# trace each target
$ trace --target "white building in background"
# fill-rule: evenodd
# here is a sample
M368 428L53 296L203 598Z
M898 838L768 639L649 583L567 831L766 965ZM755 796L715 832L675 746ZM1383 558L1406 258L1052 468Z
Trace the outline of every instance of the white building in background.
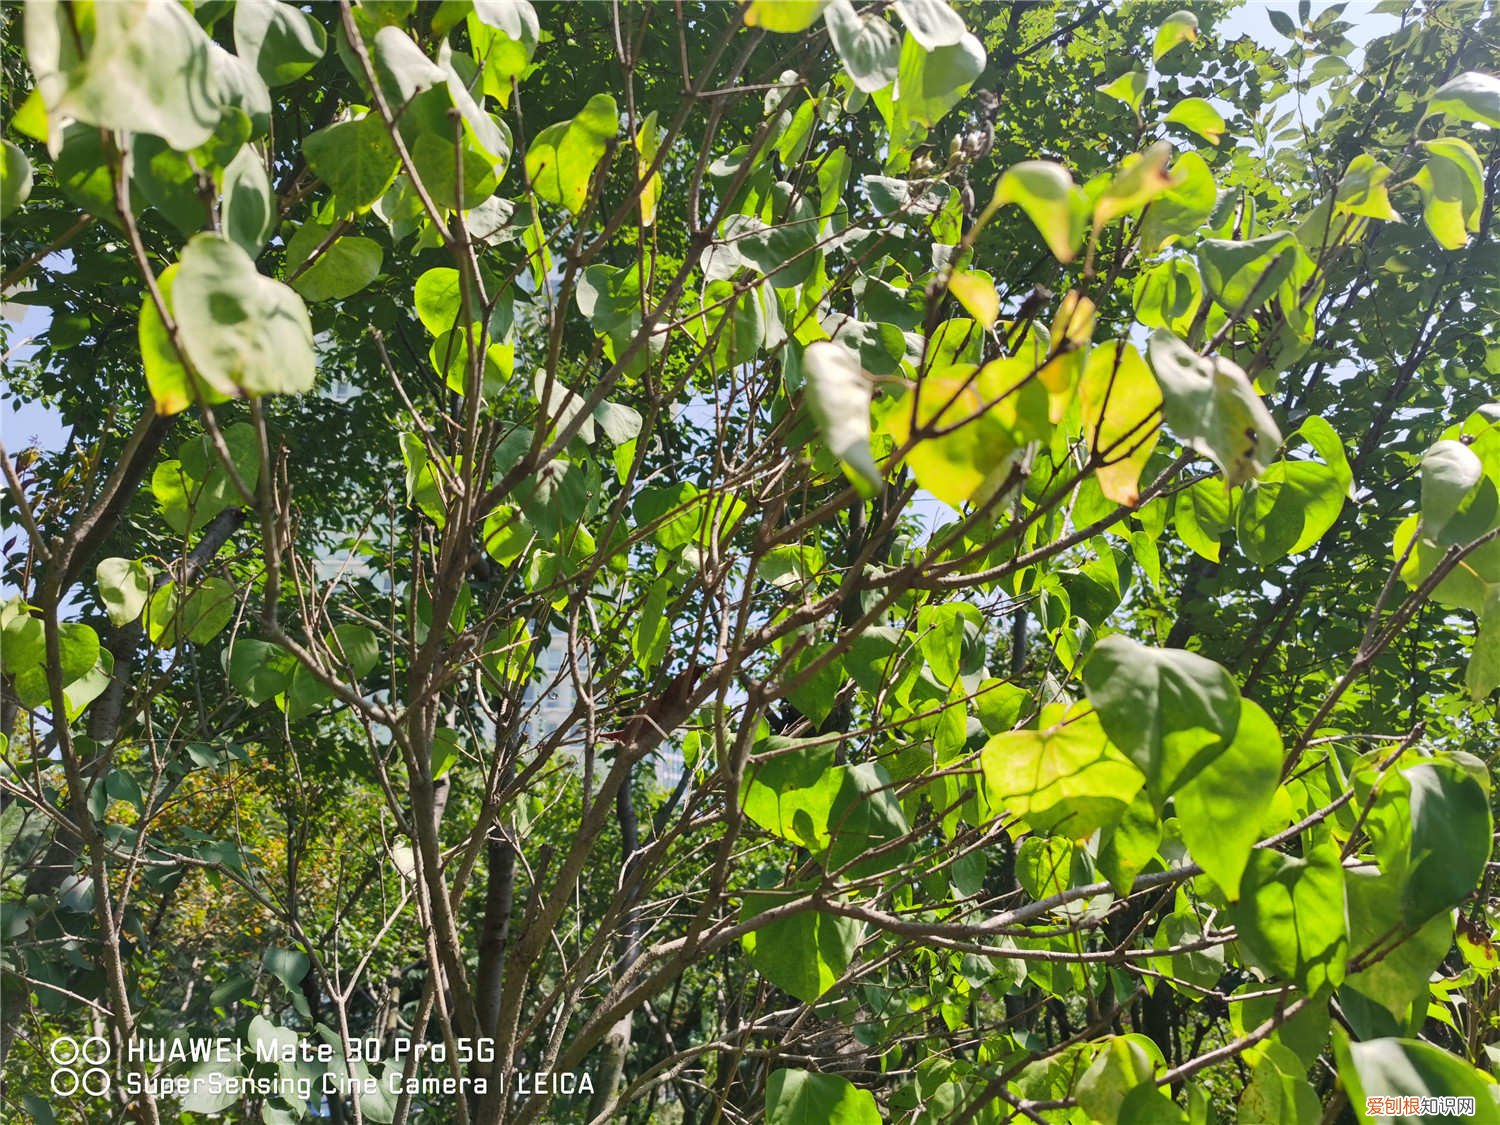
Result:
M565 637L557 636L537 656L535 677L527 689L523 704L532 709L525 725L525 738L533 744L548 737L570 718L577 701L573 678L568 669L568 651ZM679 746L669 743L662 745L647 761L653 769L658 786L670 791L681 778L685 764ZM588 675L587 650L579 652L580 675ZM577 759L580 747L567 744L567 750ZM580 723L577 737L582 738L582 727Z

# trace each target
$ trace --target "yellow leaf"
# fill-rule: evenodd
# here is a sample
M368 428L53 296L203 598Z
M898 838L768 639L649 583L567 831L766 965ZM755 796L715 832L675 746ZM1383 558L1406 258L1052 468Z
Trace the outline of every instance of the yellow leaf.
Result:
M804 31L819 17L828 0L752 0L747 7L744 18L745 26L758 27L770 32L793 33Z
M948 288L966 310L986 329L992 328L998 318L999 308L999 297L994 285L988 276L980 273L956 270L949 279Z
M1136 348L1122 339L1104 343L1089 354L1080 387L1084 429L1090 443L1090 453L1100 461L1095 473L1104 496L1117 503L1133 506L1137 502L1139 477L1157 443L1162 395L1157 381Z
M657 122L657 111L653 110L644 120L636 136L637 158L637 175L644 180L657 156L661 135ZM661 193L661 178L658 172L650 176L642 186L639 198L643 227L651 227L654 223L657 207Z
M991 404L979 387L974 364L956 364L929 375L907 395L912 401L898 403L885 422L899 449L917 435L918 439L904 456L919 485L954 508L986 494L987 487L998 486L1016 446L1006 428L986 413Z

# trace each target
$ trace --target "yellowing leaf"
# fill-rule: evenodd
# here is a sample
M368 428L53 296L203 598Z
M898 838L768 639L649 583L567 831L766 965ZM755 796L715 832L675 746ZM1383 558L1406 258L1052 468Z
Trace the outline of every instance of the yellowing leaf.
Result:
M654 109L644 120L636 136L637 158L637 175L644 180L657 157L661 136L657 121L657 113ZM661 193L661 178L659 172L650 176L641 188L640 204L643 227L654 226L657 207Z
M1153 145L1144 152L1127 156L1121 165L1121 170L1097 200L1094 209L1094 223L1097 228L1123 215L1129 214L1164 194L1175 183L1165 168L1173 150L1168 142L1162 141Z
M571 120L550 125L540 131L526 153L525 168L535 190L543 200L561 205L575 215L583 209L594 173L616 131L617 123L617 106L612 96L605 94L595 94L582 111Z
M1125 340L1113 340L1091 351L1080 386L1084 427L1092 455L1101 462L1095 473L1104 496L1117 503L1134 506L1138 498L1139 477L1158 441L1162 396L1159 386L1138 351Z
M828 0L753 0L747 6L744 17L745 26L758 27L771 32L794 33L806 30L817 19Z
M189 374L168 334L155 302L147 292L142 297L138 325L138 338L146 381L157 413L164 415L176 414L188 408L199 397L211 404L227 401L230 396L226 391L217 390ZM172 290L179 266L173 263L157 277L157 286L168 312L172 313Z
M1196 41L1198 37L1198 20L1194 13L1183 9L1170 14L1158 30L1153 45L1153 62L1158 60L1180 43Z
M1367 154L1361 154L1351 161L1338 185L1334 199L1334 211L1341 213L1399 222L1401 217L1393 208L1388 197L1386 183L1392 169Z
M1454 250L1465 246L1470 233L1477 231L1480 205L1483 198L1483 165L1471 144L1459 138L1445 137L1422 143L1430 158L1414 178L1424 196L1424 220L1433 236L1445 249Z
M1202 98L1190 97L1179 101L1167 114L1166 121L1183 126L1215 145L1219 144L1226 128L1226 121L1210 102Z
M1082 194L1065 168L1053 162L1034 160L1020 162L1007 170L998 181L992 201L982 220L986 221L999 207L1012 203L1018 204L1031 220L1057 259L1065 263L1074 260L1082 239L1085 208Z
M994 400L980 389L977 368L971 364L955 364L928 375L902 402L897 403L886 423L900 448L917 438L904 457L921 487L955 508L982 497L988 488L998 486L1016 446L1001 418L987 413Z
M1099 92L1126 105L1134 111L1138 111L1142 101L1146 85L1146 74L1139 70L1132 70L1120 76L1108 84L1097 87Z
M983 274L959 270L955 270L949 279L948 286L949 290L965 309L986 329L992 328L999 314L999 297L991 278Z
M1021 817L1033 831L1062 834L1077 840L1085 839L1099 828L1118 820L1145 779L1141 772L1108 742L1096 715L1080 704L1062 721L1041 731L1023 730L1000 733L988 741L980 754L985 796L992 809Z

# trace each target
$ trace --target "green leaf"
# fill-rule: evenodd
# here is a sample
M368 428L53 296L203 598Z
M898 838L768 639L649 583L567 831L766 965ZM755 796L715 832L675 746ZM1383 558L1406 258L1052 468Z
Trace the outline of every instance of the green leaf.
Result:
M1196 483L1179 494L1174 509L1174 524L1179 536L1186 545L1198 555L1212 562L1219 562L1221 550L1220 540L1232 527L1233 514L1229 489L1219 481L1203 480Z
M868 762L836 768L841 781L828 813L829 847L825 862L829 871L840 871L844 879L857 880L903 867L910 858L911 844L891 845L909 834L909 825L894 790L892 780L881 765Z
M189 236L203 229L208 221L208 211L199 192L198 174L190 161L159 138L143 135L134 139L130 151L131 167L130 176L132 192L137 191L180 232Z
M798 1000L811 1004L833 987L848 968L859 939L861 927L857 921L814 910L803 910L767 924L744 935L742 943L757 971L773 984ZM740 920L749 922L757 915L790 901L792 893L774 893L746 894Z
M1435 238L1445 249L1454 250L1466 245L1469 234L1478 231L1479 215L1484 195L1484 167L1472 145L1459 138L1445 137L1421 142L1430 157L1414 178L1424 197L1424 221Z
M1307 440L1323 457L1324 461L1282 460L1270 466L1257 481L1247 482L1237 510L1237 533L1241 548L1251 562L1263 566L1310 548L1335 524L1351 489L1352 475L1340 440L1323 418L1313 416L1306 420L1297 435Z
M745 9L744 22L747 27L758 27L770 32L793 33L804 31L816 21L827 0L752 0Z
M1483 702L1500 684L1500 598L1489 603L1480 618L1473 649L1466 671L1465 683L1471 698L1476 703Z
M1145 780L1140 771L1107 740L1096 715L1076 712L1041 730L1019 730L997 734L986 743L980 755L986 798L991 807L1021 818L1033 831L1062 834L1081 841L1099 828L1118 821Z
M1110 1037L1076 1084L1076 1094L1080 1107L1088 1114L1090 1121L1106 1125L1117 1125L1122 1104L1128 1092L1154 1078L1158 1068L1164 1069L1164 1062L1159 1047L1145 1035L1131 1034Z
M235 587L225 579L209 576L182 596L179 584L169 581L155 591L146 607L143 623L152 642L164 648L175 647L187 640L202 645L213 639L233 618L238 596Z
M35 627L8 621L4 635L4 641L8 649L13 637L19 637L25 648L21 654L6 654L6 670L15 669L15 696L22 706L30 709L50 708L52 703L45 653L45 630L41 621L25 616L24 621L35 621ZM84 623L66 622L58 625L58 677L66 695L70 687L87 677L100 661L101 649L96 632ZM34 661L23 661L35 644L41 646Z
M408 33L399 26L387 25L379 28L374 37L373 63L374 69L394 113L398 113L421 93L446 83L446 74L440 66L428 57ZM448 144L451 158L451 135Z
M310 168L334 193L341 210L349 212L363 211L384 195L394 181L399 169L399 159L384 122L375 112L369 112L358 119L334 124L309 135L302 146Z
M502 108L508 107L513 85L526 73L540 38L540 25L532 5L525 0L475 0L472 15L468 17L467 26L476 61L482 67L484 92L496 98Z
M1227 127L1225 120L1215 107L1204 98L1190 97L1177 102L1167 114L1166 122L1181 125L1215 146L1219 144Z
M1284 285L1296 295L1313 271L1313 265L1295 235L1285 230L1243 241L1204 239L1199 244L1199 265L1206 286L1221 306L1234 315L1243 316L1273 298Z
M238 637L226 654L226 671L231 684L253 705L258 705L286 691L297 663L291 654L277 644Z
M332 691L318 680L307 667L299 663L291 669L288 685L284 693L276 699L277 705L285 714L289 722L298 722L313 716L334 699Z
M1187 446L1214 459L1231 488L1261 474L1281 444L1281 433L1241 367L1220 356L1201 357L1171 332L1160 328L1151 334L1147 355L1162 390L1164 420L1175 436Z
M671 622L665 612L671 596L671 584L664 576L656 580L650 588L640 613L636 618L630 639L632 654L643 672L649 676L660 663L665 654L667 644L670 638Z
M1011 166L998 180L990 208L991 212L1009 203L1018 204L1031 220L1057 259L1065 263L1074 259L1082 242L1086 206L1082 192L1075 185L1069 172L1060 165L1050 161L1030 160Z
M234 5L233 29L236 54L253 66L268 86L283 85L303 76L321 59L326 49L326 36L322 25L293 5L272 0L242 0Z
M113 655L106 649L101 649L95 665L80 677L64 686L64 707L68 722L73 722L81 716L87 705L104 692L111 682L114 664Z
M1132 69L1106 84L1096 87L1099 92L1126 105L1133 111L1138 111L1142 102L1146 86L1147 78L1143 70Z
M50 130L59 134L64 117L101 128L160 136L181 152L208 142L220 120L222 99L213 43L182 5L168 2L100 4L93 9L93 36L86 55L79 56L69 6L56 0L42 0L25 8L25 52L46 106Z
M986 54L980 40L966 32L958 42L927 51L909 31L903 42L897 78L892 97L888 99L884 90L876 94L874 100L885 115L894 137L909 138L914 127L932 127L964 97L972 83L984 70Z
M817 266L818 257L814 252L817 243L818 215L807 196L793 196L791 184L779 183L773 189L773 201L780 213L776 223L768 224L753 216L732 215L725 221L725 239L739 258L759 272L777 289L792 288L805 282Z
M475 100L453 62L455 56L445 40L440 46L438 61L446 76L447 89L453 107L457 109L463 122L465 139L488 161L496 179L503 177L512 153L512 134L503 121L490 116Z
M122 626L134 620L142 611L150 594L153 571L142 561L114 557L101 560L96 569L96 575L102 600L111 623L117 626Z
M804 670L821 656L826 646L802 650L790 663L783 679L785 697L819 729L832 711L845 678L842 657L830 660L814 673L806 674Z
M1240 715L1234 738L1228 748L1174 794L1179 829L1190 853L1232 901L1239 899L1242 875L1278 786L1284 750L1276 725L1256 703L1242 698Z
M1342 988L1351 989L1386 1009L1398 1025L1405 1026L1413 1004L1418 1002L1425 1013L1429 979L1451 948L1454 936L1453 918L1449 911L1440 911L1413 933L1392 933L1394 919L1400 918L1403 878L1382 873L1371 867L1355 867L1345 871L1345 888L1350 931L1350 948L1357 956L1367 950L1381 951L1364 969L1347 977Z
M1188 1125L1190 1119L1175 1102L1152 1082L1146 1082L1134 1088L1120 1105L1117 1120L1118 1125Z
M873 1095L869 1091L856 1088L847 1079L835 1074L815 1074L806 1070L782 1069L771 1073L766 1089L766 1125L881 1125L881 1117Z
M1411 829L1408 870L1402 897L1402 913L1409 927L1414 927L1462 902L1479 886L1490 851L1493 826L1487 787L1459 760L1447 757L1400 771L1410 786ZM1480 765L1479 776L1486 776Z
M311 324L301 298L290 288L258 273L251 258L237 245L213 233L194 236L183 251L172 301L183 344L195 370L216 392L227 395L306 392L316 378Z
M1192 234L1211 216L1217 202L1217 191L1213 176L1206 161L1197 152L1186 152L1172 165L1171 186L1153 202L1143 217L1141 230L1144 251L1152 253L1173 242L1180 236ZM1191 276L1197 292L1201 292L1196 272L1187 259L1174 259L1155 267L1171 266L1186 272Z
M44 628L40 619L29 614L18 597L0 605L0 669L12 675L42 663L46 653Z
M825 851L829 843L828 823L834 800L844 779L834 764L832 744L808 745L796 740L773 737L757 748L757 760L745 772L740 794L741 811L753 822L774 835L815 852Z
M1432 1044L1418 1040L1383 1038L1351 1043L1346 1035L1336 1032L1334 1042L1339 1074L1349 1093L1350 1102L1360 1122L1378 1122L1382 1125L1421 1125L1432 1122L1433 1116L1421 1111L1407 1113L1400 1103L1406 1098L1466 1098L1472 1101L1475 1112L1466 1119L1478 1125L1500 1125L1500 1109L1494 1100L1492 1082L1466 1062Z
M279 980L288 991L293 993L300 992L302 982L310 968L310 961L306 954L298 950L272 946L267 948L262 958L262 964L266 971Z
M1136 277L1133 296L1136 319L1143 325L1169 329L1180 337L1187 334L1201 304L1202 286L1198 271L1190 259L1178 257L1165 260L1149 267ZM1154 206L1143 221L1143 230L1153 228L1156 211Z
M258 254L273 231L277 217L277 203L261 156L253 146L245 145L224 172L222 222L226 235L252 258Z
M824 442L839 461L849 479L868 497L877 494L883 479L871 452L870 406L874 386L852 351L840 344L828 341L818 341L808 345L803 356L802 368L807 380L806 401Z
M1500 127L1500 77L1480 72L1470 71L1461 74L1450 80L1437 90L1430 99L1424 117L1442 113L1463 120L1483 123L1493 127Z
M1110 740L1145 774L1147 787L1158 806L1228 749L1236 735L1242 704L1235 681L1223 667L1192 652L1143 646L1120 633L1099 640L1082 670L1087 693Z
M1463 441L1448 439L1436 442L1425 451L1421 464L1421 507L1422 529L1427 537L1436 539L1484 476L1484 466L1478 455Z
M638 437L644 423L643 416L633 408L621 403L606 401L595 407L592 415L594 421L613 445L622 446Z
M526 172L538 196L544 200L564 207L573 214L581 212L586 202L594 172L616 134L618 114L614 98L606 94L595 94L582 111L571 120L550 125L540 131L528 149L525 160Z
M305 300L312 302L342 299L362 290L378 277L384 261L380 243L362 236L344 235L334 240L311 265L294 277L290 284ZM325 240L331 229L310 221L301 226L287 247L286 263L290 274Z
M1091 351L1079 386L1084 432L1099 463L1095 471L1103 496L1119 504L1134 506L1138 498L1139 477L1157 444L1159 429L1157 415L1163 404L1160 388L1136 348L1123 339L1107 342Z
M224 468L208 436L204 435L180 445L177 458L160 463L152 474L151 489L166 522L179 535L200 529L227 506L243 502ZM245 422L226 427L222 435L231 460L248 488L255 489L259 472L258 444L254 429Z
M1167 53L1180 43L1197 41L1198 35L1198 19L1194 13L1184 10L1180 10L1169 15L1159 28L1153 41L1153 61L1158 61Z
M1163 830L1148 795L1138 791L1117 823L1105 828L1100 838L1097 859L1098 868L1120 895L1128 895L1136 877L1158 852Z
M482 535L486 553L502 566L508 566L524 554L533 540L535 533L531 526L513 505L497 505L485 518Z
M1252 962L1270 974L1293 982L1311 994L1343 980L1348 949L1344 899L1344 873L1337 847L1328 841L1305 844L1303 858L1291 857L1269 849L1254 850L1243 875L1240 900L1229 907L1227 916L1237 929L1241 946Z
M32 171L30 162L18 146L8 140L0 140L0 219L7 218L26 201L30 194L32 186Z
M1288 1048L1277 1042L1269 1042L1263 1049L1251 1072L1250 1078L1238 1102L1236 1119L1239 1125L1281 1125L1287 1123L1318 1122L1323 1112L1316 1092L1307 1078L1307 1066Z
M900 40L895 30L885 18L877 12L857 13L850 0L833 0L823 12L830 39L857 89L870 93L888 86L897 78L901 49Z
M375 634L366 626L355 623L344 623L334 626L326 638L326 642L338 662L352 673L354 679L362 678L375 668L380 658L380 648Z

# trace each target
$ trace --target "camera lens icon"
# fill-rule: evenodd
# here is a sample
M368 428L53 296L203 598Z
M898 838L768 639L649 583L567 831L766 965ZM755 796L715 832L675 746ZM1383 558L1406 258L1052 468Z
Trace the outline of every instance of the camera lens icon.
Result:
M109 1073L104 1067L111 1057L111 1046L106 1038L94 1035L80 1040L70 1036L57 1036L49 1046L49 1055L54 1065L49 1087L58 1097L68 1097L81 1093L94 1097L104 1096L109 1091L111 1079Z

